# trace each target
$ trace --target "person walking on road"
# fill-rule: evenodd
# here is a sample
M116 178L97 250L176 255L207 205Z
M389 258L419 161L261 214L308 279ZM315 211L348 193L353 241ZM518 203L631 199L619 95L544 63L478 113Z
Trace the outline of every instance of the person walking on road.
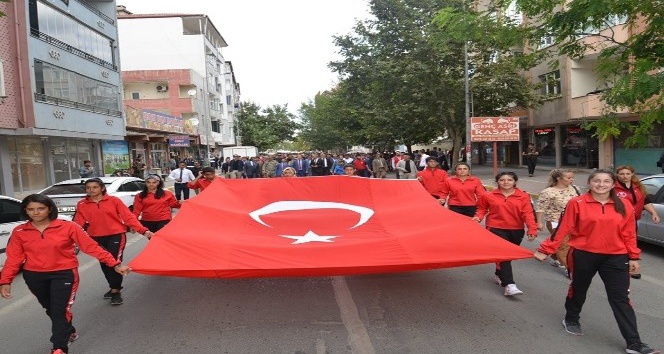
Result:
M558 225L561 213L569 201L580 194L579 190L572 184L574 180L574 172L563 169L555 169L550 172L550 176L547 187L539 194L536 205L536 213L538 229L543 230L545 226L550 234L553 234ZM567 268L567 255L569 247L567 243L570 235L565 235L558 250L551 255L552 261L552 265L563 269Z
M483 194L479 199L476 215L472 218L479 223L486 217L486 226L489 231L514 244L520 245L526 232L523 225L527 225L528 242L534 240L537 236L537 226L531 201L530 195L516 187L518 176L513 172L501 172L494 177L498 187L490 193ZM504 287L504 296L510 296L524 294L517 287L514 280L511 261L496 263L495 282Z
M621 165L616 168L617 180L615 183L615 189L616 193L619 197L628 199L634 207L635 211L635 218L636 222L635 227L638 233L638 220L641 218L643 210L646 210L651 216L653 223L660 223L660 218L652 203L648 199L645 187L635 175L635 169L630 165ZM641 273L636 272L631 274L632 279L641 279Z
M411 155L407 153L402 155L403 159L398 162L396 168L401 179L415 179L418 171L417 166L413 160L411 160Z
M460 162L455 165L455 175L446 179L443 188L441 199L447 203L449 210L472 218L475 214L477 209L477 203L480 197L487 192L480 179L475 177L470 174L470 166L464 162Z
M590 284L596 273L599 273L604 285L609 303L612 309L620 331L626 342L626 352L630 354L656 354L661 352L643 343L638 333L636 315L629 298L630 274L638 273L640 268L639 262L641 250L637 247L634 207L628 199L620 198L616 192L615 186L618 179L611 170L596 170L588 177L589 192L570 200L560 220L560 224L552 236L541 243L533 256L542 262L551 254L556 253L565 235L570 235L569 242L568 268L571 280L565 303L566 314L562 322L565 331L574 335L584 335L580 323L580 316Z
M423 170L417 173L417 178L431 196L438 200L441 205L445 205L445 200L443 197L444 184L448 177L447 173L443 170L439 168L437 158L430 156L427 157L425 162L427 167Z
M188 200L190 193L189 188L187 184L195 179L195 177L192 172L192 171L187 168L186 162L180 162L178 169L174 170L169 174L168 178L174 180L175 182L174 184L175 196L177 200L182 200L180 199Z
M125 266L110 253L101 247L77 225L68 221L57 219L58 212L55 203L47 196L39 194L31 194L23 199L20 211L22 218L29 220L14 229L8 242L6 252L7 258L0 279L0 295L6 299L12 298L11 283L21 269L28 288L45 310L52 323L51 329L52 333L50 340L53 344L51 353L59 354L68 353L71 342L77 340L79 336L72 322L72 308L79 283L78 266L78 259L74 251L75 245L88 254L98 259L101 263L121 276L129 274L130 268Z
M528 143L527 148L522 154L525 162L528 168L529 177L533 177L539 154L539 152L536 148L534 143Z
M180 208L181 204L169 190L165 190L163 180L157 175L148 175L145 181L146 184L142 192L136 195L134 199L133 209L132 211L136 218L140 218L141 224L154 233L158 231L171 221L172 217L172 208Z
M127 207L119 198L107 195L104 183L98 178L86 179L85 186L87 196L77 203L76 210L73 221L86 231L99 245L110 253L118 260L122 261L126 240L127 226L150 239L153 234L149 229L142 225ZM111 305L120 305L124 302L121 295L122 285L122 277L106 264L101 261L100 265L110 289L103 297L111 300Z

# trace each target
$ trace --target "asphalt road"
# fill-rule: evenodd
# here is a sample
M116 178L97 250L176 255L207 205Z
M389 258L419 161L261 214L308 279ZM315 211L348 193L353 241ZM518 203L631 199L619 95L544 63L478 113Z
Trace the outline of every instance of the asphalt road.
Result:
M514 267L517 284L526 294L510 299L502 295L502 288L492 282L493 265L390 274L340 277L247 279L196 279L157 277L131 274L125 279L124 305L114 307L101 297L107 289L97 262L83 254L80 269L81 283L74 308L74 322L81 337L71 348L71 353L161 353L306 354L343 353L362 354L385 353L403 354L454 353L624 353L624 345L606 298L601 280L596 276L582 315L585 337L575 337L564 333L561 324L567 281L560 270L534 260L516 261ZM0 352L16 354L49 353L50 322L19 276L13 287L13 300L0 300ZM643 278L632 282L631 295L637 314L642 340L654 347L664 348L664 248L643 245ZM137 235L130 235L125 260L133 258L147 242ZM545 236L542 232L535 243L523 242L531 250Z

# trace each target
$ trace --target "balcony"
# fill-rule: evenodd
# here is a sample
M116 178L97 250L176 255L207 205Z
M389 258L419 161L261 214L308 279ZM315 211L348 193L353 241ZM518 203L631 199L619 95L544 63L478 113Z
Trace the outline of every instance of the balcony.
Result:
M572 120L578 120L590 118L591 119L600 118L605 114L610 112L607 107L607 106L601 99L601 93L591 93L584 96L571 99L569 119ZM624 109L614 112L620 116L627 116L631 112L627 109Z

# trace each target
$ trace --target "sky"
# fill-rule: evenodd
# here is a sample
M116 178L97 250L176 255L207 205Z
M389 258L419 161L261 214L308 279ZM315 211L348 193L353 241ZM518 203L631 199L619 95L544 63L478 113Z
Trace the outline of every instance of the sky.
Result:
M135 14L162 13L188 13L208 15L229 46L222 49L223 58L232 62L235 76L241 87L241 101L251 101L263 107L288 104L289 112L296 114L302 103L312 100L317 93L333 87L337 77L328 67L328 62L341 59L331 37L350 33L357 20L369 18L368 0L137 0L117 0L117 5L125 5L129 11Z

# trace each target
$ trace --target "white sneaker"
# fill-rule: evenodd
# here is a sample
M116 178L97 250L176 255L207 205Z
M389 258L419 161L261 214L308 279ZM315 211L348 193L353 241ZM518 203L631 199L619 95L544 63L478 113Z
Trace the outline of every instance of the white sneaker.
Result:
M551 259L550 264L552 266L560 268L565 268L565 266L561 264L559 260L557 260Z
M500 276L494 275L494 279L493 279L496 284L501 285L502 285L502 282L499 277Z
M523 292L517 288L518 287L514 284L508 284L505 288L504 295L507 296L511 296L523 294Z

